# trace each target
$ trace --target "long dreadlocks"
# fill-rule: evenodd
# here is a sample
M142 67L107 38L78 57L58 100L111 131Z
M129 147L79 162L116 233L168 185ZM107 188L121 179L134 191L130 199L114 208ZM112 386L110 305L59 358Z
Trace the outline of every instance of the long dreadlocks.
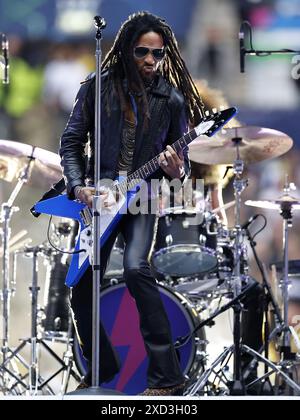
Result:
M203 116L203 104L200 96L182 57L181 57L176 39L172 30L164 20L148 12L139 12L130 16L122 25L116 37L115 42L103 61L102 67L102 71L108 70L108 85L104 98L109 111L109 96L112 91L116 92L119 96L122 110L125 111L126 107L126 100L122 82L125 77L130 88L137 87L142 93L144 121L149 119L149 113L147 97L145 87L134 61L133 54L134 46L141 35L151 31L158 33L162 36L166 53L164 60L161 62L159 70L163 77L183 94L187 107L189 120L192 125L197 124Z

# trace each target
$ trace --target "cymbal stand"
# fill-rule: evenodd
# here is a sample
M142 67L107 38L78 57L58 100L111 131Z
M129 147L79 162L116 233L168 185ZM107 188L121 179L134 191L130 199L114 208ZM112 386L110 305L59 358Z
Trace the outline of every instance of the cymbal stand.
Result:
M289 276L288 278L289 270L289 262L288 255L289 251L288 247L289 239L289 228L292 227L292 203L286 202L281 204L281 209L280 214L283 219L283 278L281 282L281 286L283 299L283 319L285 327L283 333L283 338L281 350L282 354L285 359L289 359L293 358L290 347L291 333L288 326L288 290L290 285ZM287 179L284 188L284 193L289 194L290 190Z
M214 382L209 381L213 374L215 382L217 380L228 388L227 393L231 395L246 395L247 390L251 388L255 383L268 379L274 372L284 380L294 391L300 395L300 387L282 370L281 366L277 366L257 352L249 347L241 343L241 320L242 304L239 298L242 293L242 284L243 276L241 270L241 259L243 252L244 233L241 224L241 206L242 202L241 195L247 185L247 180L242 180L242 175L244 168L244 162L240 159L239 146L242 140L239 136L232 139L236 147L237 153L237 158L234 163L234 171L235 177L234 181L235 209L234 254L233 289L235 302L232 306L234 311L233 345L225 350L198 379L196 383L187 389L186 395L202 395L206 392L209 395L215 393ZM260 361L267 365L271 370L261 377L246 386L244 380L241 367L241 357L243 353L252 356L256 361ZM233 356L233 377L229 379L227 365Z
M71 375L79 383L81 379L72 368L73 364L72 348L73 342L73 332L71 318L69 314L69 326L66 344L68 346L61 359L48 345L42 337L38 329L39 325L38 321L40 308L38 304L38 296L40 289L38 282L38 256L48 256L52 251L47 246L41 245L33 247L26 247L23 253L28 257L31 257L33 262L32 281L29 289L31 293L31 337L22 339L20 344L12 353L8 358L15 357L19 359L19 355L28 343L30 346L30 362L22 365L26 368L27 373L22 376L22 385L25 391L31 396L37 395L45 389L47 394L54 395L54 392L49 384L58 374L63 373L61 388L61 393L63 396L67 389L69 380ZM49 378L45 379L39 374L39 364L41 349L46 350L49 355L53 357L60 367L57 371L52 374ZM18 384L18 380L7 389L10 393ZM23 381L28 379L28 383Z
M235 145L237 153L237 158L234 163L233 168L235 176L234 183L233 182L235 201L235 223L234 258L233 283L234 288L233 292L235 299L241 294L242 290L241 258L243 254L243 240L244 242L243 230L241 226L241 206L242 202L241 195L244 190L247 186L248 181L241 178L244 170L244 163L240 156L239 148L242 138L240 137L236 137L231 140ZM234 341L233 368L233 379L230 385L230 390L232 395L245 395L245 388L242 377L241 364L241 356L242 352L241 343L241 322L242 304L238 302L233 306L234 316L234 325L233 329Z
M244 237L241 225L241 206L242 202L241 195L247 185L247 180L242 179L242 174L244 170L244 163L240 156L239 148L242 138L236 137L232 139L237 152L233 168L235 176L233 185L235 198L235 219L234 242L234 266L232 279L233 293L235 303L232 306L234 313L234 321L233 336L234 342L233 346L225 350L212 365L199 379L196 385L194 385L190 391L191 395L195 395L201 388L202 391L210 375L214 370L217 365L225 360L229 361L233 355L233 376L231 381L224 379L228 384L229 391L231 395L245 395L245 387L243 381L241 369L241 356L242 352L241 337L241 320L242 304L238 297L241 296L242 288L241 258L243 254L243 243Z
M27 256L32 255L33 261L33 268L32 283L30 288L31 296L31 338L22 340L20 345L7 357L6 364L10 359L15 358L22 361L23 365L27 371L19 380L18 377L15 383L11 383L7 390L8 394L12 392L20 382L24 389L24 392L28 391L30 396L37 395L38 390L40 389L40 385L44 380L39 374L39 343L37 327L37 320L39 308L38 305L38 293L40 289L38 286L38 256L43 254L45 250L42 245L31 248L26 248L26 252ZM27 343L31 343L30 363L25 363L20 357L20 353ZM54 394L50 387L48 389L50 394ZM25 381L29 376L29 385Z
M29 366L29 395L36 395L38 390L39 364L39 348L37 327L38 307L38 293L40 289L38 285L38 255L43 251L43 247L38 246L34 248L27 251L32 253L33 265L33 270L32 283L30 288L31 294L31 354L31 358Z
M281 359L280 363L282 367L287 373L291 374L291 368L297 363L296 358L296 354L291 351L291 337L294 332L293 328L289 326L288 312L289 302L289 289L290 285L289 274L289 260L288 256L289 250L288 246L289 244L289 230L292 226L293 220L293 202L286 201L281 203L281 209L280 214L283 219L283 276L281 280L280 285L282 291L283 303L283 315L282 344L280 347ZM288 196L290 193L290 185L286 176L286 180L284 188L284 194ZM298 351L300 354L300 350L298 347ZM295 342L297 346L297 341L295 341Z
M33 153L35 148L33 148L27 164L18 179L18 181L7 202L3 203L1 206L0 222L3 226L0 232L3 246L2 280L3 284L1 292L2 308L2 343L1 348L2 362L0 366L0 384L4 391L6 390L9 385L10 376L18 380L19 372L10 356L9 361L12 367L12 371L8 366L8 363L6 363L8 356L12 351L9 347L9 328L10 306L10 300L15 291L15 288L11 288L9 275L10 257L9 242L11 234L10 223L11 218L14 212L17 212L19 209L13 205L22 187L28 181L32 164L34 161Z

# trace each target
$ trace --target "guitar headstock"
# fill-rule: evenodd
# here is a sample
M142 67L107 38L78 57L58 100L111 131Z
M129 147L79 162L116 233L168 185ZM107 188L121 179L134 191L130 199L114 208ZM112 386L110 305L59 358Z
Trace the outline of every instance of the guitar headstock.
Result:
M220 109L214 108L213 107L212 112L206 111L205 117L199 125L194 128L198 136L202 135L206 135L209 137L213 136L216 132L222 128L226 123L236 115L237 111L236 107L232 107L225 109L221 106Z

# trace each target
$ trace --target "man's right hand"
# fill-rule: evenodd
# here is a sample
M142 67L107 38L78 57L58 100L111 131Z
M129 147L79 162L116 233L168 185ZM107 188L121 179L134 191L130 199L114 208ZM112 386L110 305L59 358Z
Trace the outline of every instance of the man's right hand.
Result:
M85 204L90 208L94 207L93 206L93 197L95 193L95 188L93 187L82 187L75 189L75 193L76 199ZM101 200L101 204L102 202L105 208L106 204L105 206L105 200L106 200L108 196L108 192L101 192L100 194Z

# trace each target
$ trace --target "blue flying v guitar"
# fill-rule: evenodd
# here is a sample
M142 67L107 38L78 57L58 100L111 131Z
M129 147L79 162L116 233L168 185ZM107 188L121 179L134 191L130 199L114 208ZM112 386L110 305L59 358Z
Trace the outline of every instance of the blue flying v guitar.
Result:
M67 194L63 194L56 197L35 203L34 210L38 212L59 217L75 219L79 222L80 228L76 244L66 279L66 286L71 287L76 285L84 273L91 264L92 258L92 211L84 204L77 201L68 199ZM108 207L101 207L100 213L101 235L100 239L102 247L104 245L116 225L129 206L137 192L137 188L141 183L152 175L160 167L159 160L159 154L126 178L119 178L113 182L113 191L117 193L118 200L113 199L113 204ZM237 112L236 108L232 107L215 113L207 117L196 127L172 144L173 149L178 153L187 147L194 140L201 135L205 135L211 137L231 119ZM108 200L109 202L111 197L109 192Z

